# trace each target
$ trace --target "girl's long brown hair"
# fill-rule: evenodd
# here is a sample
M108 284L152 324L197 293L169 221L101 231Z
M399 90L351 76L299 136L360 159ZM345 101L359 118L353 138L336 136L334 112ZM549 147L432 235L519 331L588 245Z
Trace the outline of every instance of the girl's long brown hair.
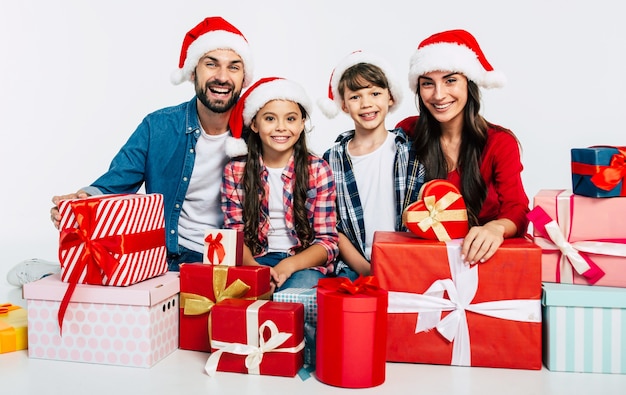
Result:
M244 192L243 205L244 231L244 242L250 249L253 255L259 254L262 250L262 246L259 240L259 224L264 213L261 212L261 202L265 195L261 173L261 164L259 158L264 154L260 136L248 127L243 131L247 139L248 151L244 174L242 179ZM306 142L306 134L304 130L294 146L294 159L295 181L293 193L294 222L296 233L302 245L299 250L307 248L314 241L314 233L307 214L306 202L309 180L309 152ZM304 121L309 117L306 110L298 103Z

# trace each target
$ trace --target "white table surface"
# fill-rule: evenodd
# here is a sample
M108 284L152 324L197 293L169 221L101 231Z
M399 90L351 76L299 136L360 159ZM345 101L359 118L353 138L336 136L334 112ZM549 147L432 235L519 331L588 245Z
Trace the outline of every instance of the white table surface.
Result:
M314 394L318 395L348 393L371 394L524 394L566 394L570 395L587 394L626 394L626 375L555 372L546 370L523 370L392 363L387 363L386 382L374 388L358 389L346 389L329 386L320 382L313 376L307 379L249 375L219 372L213 377L207 376L203 371L208 354L200 352L177 350L149 369L36 359L28 357L26 350L0 354L0 393L9 395L36 394L46 395L57 394L119 395L126 394L239 394L279 394L288 393L300 395ZM12 287L5 282L4 275L0 279L0 303L8 302L26 307L26 303L21 297L21 289Z

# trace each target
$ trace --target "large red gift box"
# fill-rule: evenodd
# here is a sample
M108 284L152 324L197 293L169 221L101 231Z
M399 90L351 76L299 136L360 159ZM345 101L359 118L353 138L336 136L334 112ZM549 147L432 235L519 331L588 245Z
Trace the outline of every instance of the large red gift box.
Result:
M60 217L59 259L61 264L61 280L70 284L59 309L59 324L61 325L63 316L77 283L97 285L128 286L161 275L167 271L163 198L162 194L119 194L95 196L83 199L74 199L62 200L58 206Z
M471 266L465 265L460 254L461 240L442 242L422 240L407 232L379 232L375 232L372 255L372 272L379 280L381 287L389 290L387 361L453 365L532 369L541 369L541 249L529 240L522 238L506 239L494 256L486 262Z
M211 341L212 353L206 363L205 370L212 377L216 371L294 377L303 366L304 351L304 307L301 303L229 299L216 304L211 314Z
M360 277L352 283L348 278L326 278L319 281L317 287L318 319L316 337L316 376L321 382L335 386L349 388L359 388L374 387L385 382L387 318L387 291L379 287L375 276Z
M266 266L236 266L214 265L198 263L185 263L180 265L180 330L179 347L183 349L207 352L211 351L209 336L209 315L215 304L229 298L264 299L269 299L271 295L270 278L270 268Z
M533 225L534 242L542 247L542 282L549 282L621 287L626 287L626 221L622 221L618 218L626 209L626 197L599 198L580 196L569 190L539 190L534 197L534 207L528 215Z

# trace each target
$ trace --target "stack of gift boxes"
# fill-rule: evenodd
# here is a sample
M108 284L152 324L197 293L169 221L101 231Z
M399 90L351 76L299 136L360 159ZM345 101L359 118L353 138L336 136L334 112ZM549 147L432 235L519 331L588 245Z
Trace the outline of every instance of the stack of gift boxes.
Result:
M530 218L534 237L507 239L487 263L466 266L461 257L461 241L468 229L466 208L458 190L443 180L427 183L402 217L409 232L375 232L372 254L372 275L353 281L335 278L321 280L315 289L288 289L272 293L269 267L242 266L243 235L235 230L207 230L203 262L181 264L180 273L166 272L162 204L161 195L118 195L62 202L60 257L63 272L23 286L28 305L29 356L38 358L150 367L177 348L208 353L205 370L210 377L220 371L293 377L308 366L320 381L334 386L356 388L377 386L385 381L385 362L396 362L525 369L541 369L542 361L549 370L626 373L626 345L626 222L619 218L626 208L626 187L623 180L625 151L611 146L572 150L573 191L541 190L534 198Z
M548 369L556 371L605 373L626 373L626 223L624 215L626 208L626 147L595 146L571 149L572 190L542 190L534 197L533 208L529 215L533 228L534 241L542 247L542 274L543 288L544 340L543 361Z

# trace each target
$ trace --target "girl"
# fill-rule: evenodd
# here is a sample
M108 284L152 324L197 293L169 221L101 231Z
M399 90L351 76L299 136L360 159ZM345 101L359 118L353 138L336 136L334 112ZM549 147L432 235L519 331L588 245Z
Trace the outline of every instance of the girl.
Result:
M292 287L307 288L315 286L318 280L334 269L332 264L338 253L338 235L336 229L335 196L335 183L329 166L324 160L309 153L306 143L305 124L311 109L310 100L300 85L284 79L272 77L259 80L244 93L231 114L230 123L232 136L247 136L248 155L232 159L225 167L222 185L222 206L225 217L225 227L244 231L243 265L266 265L271 267L271 275L277 291Z
M486 261L494 254L505 238L523 236L527 229L528 221L526 215L529 210L529 201L522 184L521 177L522 166L518 141L511 131L488 122L480 115L480 87L489 88L502 86L505 82L504 76L493 69L486 59L474 37L463 29L438 33L422 41L410 62L409 80L411 89L416 93L416 101L420 116L407 118L397 125L409 132L413 138L412 152L424 166L426 171L424 182L434 179L448 179L459 188L466 203L471 228L462 245L463 260L469 264ZM414 201L419 189L413 189Z

